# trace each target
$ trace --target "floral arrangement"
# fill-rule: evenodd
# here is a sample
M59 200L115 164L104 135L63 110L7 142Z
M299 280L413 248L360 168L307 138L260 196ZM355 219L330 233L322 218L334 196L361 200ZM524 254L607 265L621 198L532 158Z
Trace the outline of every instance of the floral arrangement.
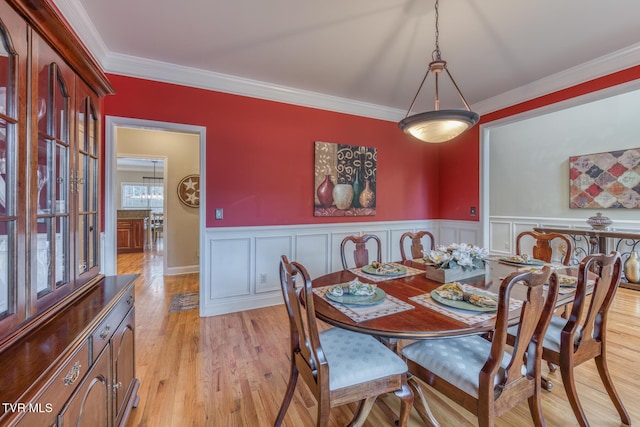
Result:
M484 248L479 247L472 244L462 243L455 243L447 246L441 245L437 246L436 250L432 250L424 253L427 263L434 265L439 269L446 269L461 268L466 271L484 267L484 260L488 255L488 251Z

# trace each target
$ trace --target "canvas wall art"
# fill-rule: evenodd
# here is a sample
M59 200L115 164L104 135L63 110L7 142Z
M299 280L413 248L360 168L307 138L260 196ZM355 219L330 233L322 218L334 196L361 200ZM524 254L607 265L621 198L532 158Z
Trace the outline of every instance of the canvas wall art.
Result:
M587 208L594 209L621 208L636 209L640 208L640 148L575 156L569 158L570 190L570 208Z
M314 216L357 216L376 215L376 190L377 152L376 148L323 142L315 142L315 172L314 195Z

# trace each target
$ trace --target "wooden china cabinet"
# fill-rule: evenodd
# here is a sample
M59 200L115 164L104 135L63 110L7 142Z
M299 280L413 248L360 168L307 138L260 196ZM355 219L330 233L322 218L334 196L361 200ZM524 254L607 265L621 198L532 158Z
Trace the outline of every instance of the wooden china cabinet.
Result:
M138 275L104 276L100 272L100 183L101 127L100 98L114 92L100 67L72 31L51 0L0 0L0 403L0 425L49 426L85 425L90 426L123 426L130 411L137 401L138 381L135 376L134 343L135 318L134 303L134 285Z

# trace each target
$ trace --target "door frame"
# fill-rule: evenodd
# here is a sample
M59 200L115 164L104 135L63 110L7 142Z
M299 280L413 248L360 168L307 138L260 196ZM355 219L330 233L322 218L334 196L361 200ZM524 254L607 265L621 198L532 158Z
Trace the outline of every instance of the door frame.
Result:
M199 223L199 253L204 255L204 239L206 224L206 128L201 126L113 116L105 116L105 135L104 212L104 229L102 247L101 272L107 275L117 275L117 245L116 240L117 204L115 198L115 187L117 167L117 128L121 127L148 130L181 132L199 135L199 164L200 186ZM204 272L202 256L199 260L199 270ZM167 248L165 243L165 254Z

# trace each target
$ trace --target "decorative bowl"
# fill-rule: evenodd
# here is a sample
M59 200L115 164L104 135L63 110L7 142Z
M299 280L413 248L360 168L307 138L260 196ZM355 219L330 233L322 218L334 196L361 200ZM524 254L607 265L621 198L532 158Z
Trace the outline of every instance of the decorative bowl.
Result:
M612 223L612 221L608 217L604 216L599 212L594 216L590 217L586 222L595 230L604 230L608 228Z

